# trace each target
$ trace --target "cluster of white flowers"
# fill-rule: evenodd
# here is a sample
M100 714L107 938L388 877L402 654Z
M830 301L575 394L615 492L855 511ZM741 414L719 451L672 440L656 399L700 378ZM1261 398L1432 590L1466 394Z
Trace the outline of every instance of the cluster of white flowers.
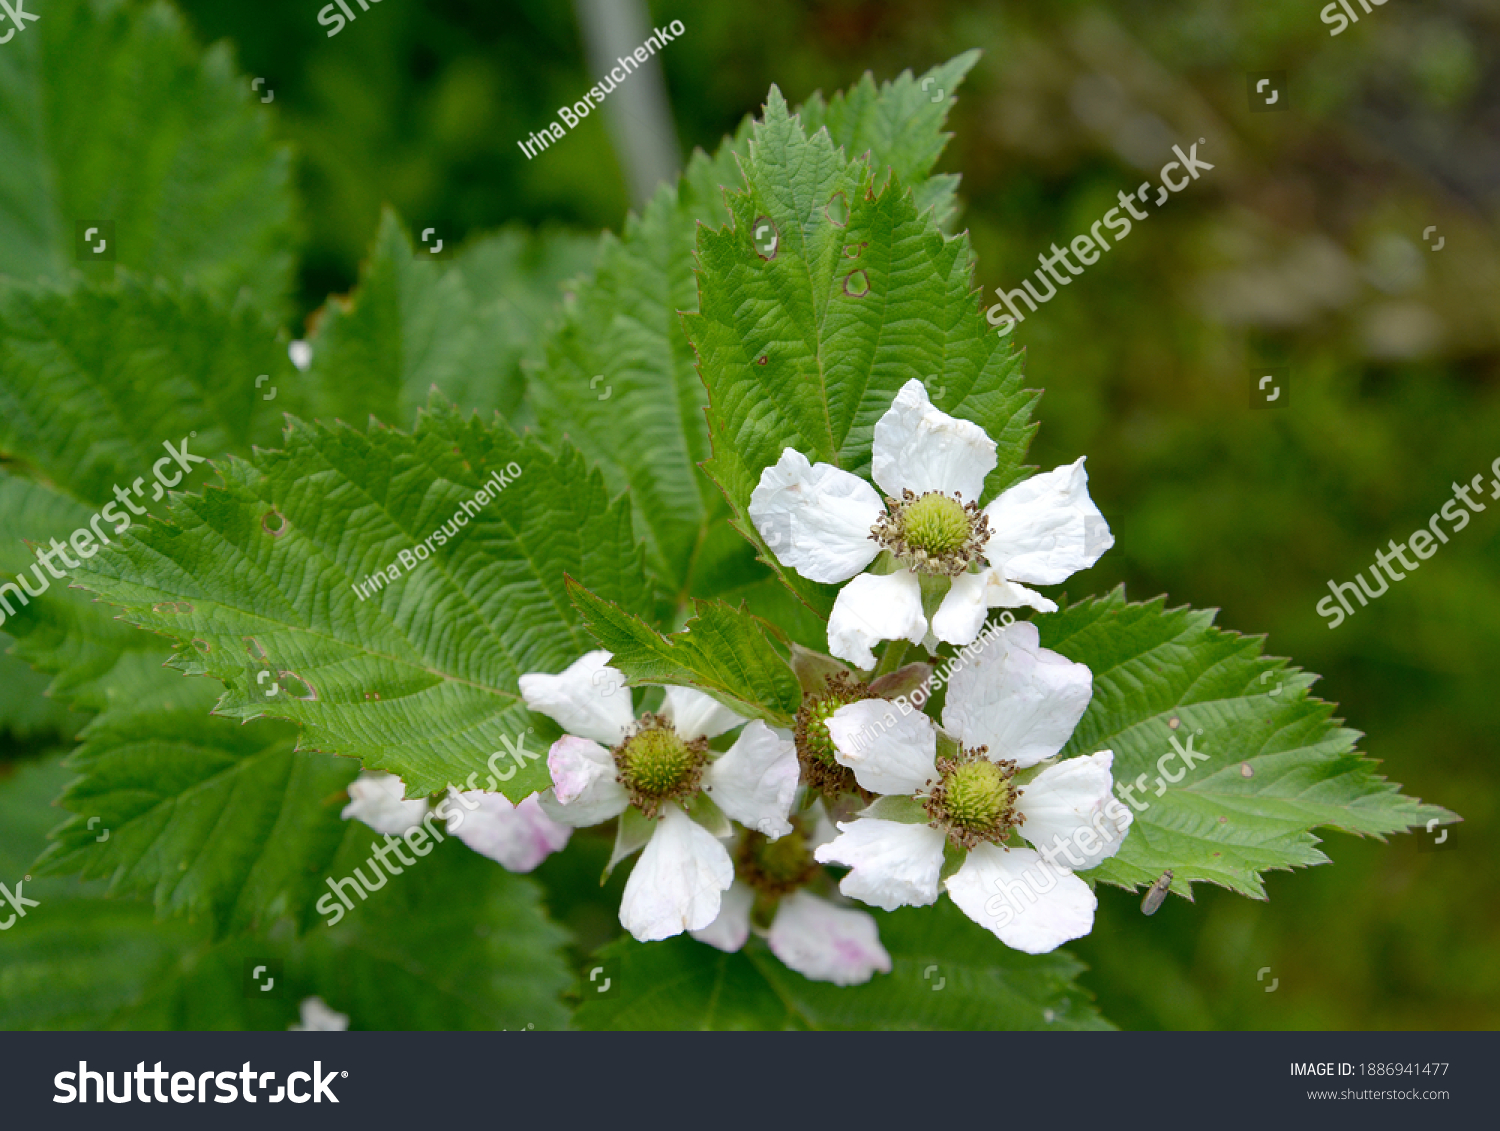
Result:
M851 986L892 968L871 915L848 904L853 899L885 910L932 904L943 889L963 912L1013 948L1038 954L1090 932L1096 903L1091 887L1075 874L1118 852L1132 816L1113 796L1110 750L1059 760L1092 696L1090 670L1045 648L1029 620L994 626L973 650L991 607L1057 609L1027 584L1056 584L1096 561L1114 540L1088 493L1083 460L1013 485L981 508L985 479L996 466L996 445L978 426L935 409L920 382L910 381L874 429L872 475L886 499L861 478L788 449L762 476L748 508L757 528L790 534L769 539L780 563L819 583L843 583L828 623L828 652L858 668L801 652L794 662L805 691L794 732L746 718L698 689L665 685L658 708L640 713L608 651L589 652L561 672L522 675L518 688L528 707L553 719L564 732L547 754L552 787L514 806L498 794L454 791L447 819L463 841L514 871L528 871L566 843L569 829L620 819L611 866L640 851L621 899L620 924L639 941L686 934L725 951L737 951L755 931L785 965L809 978ZM940 724L921 711L892 711L898 692L931 675L926 664L895 670L899 654L876 669L875 644L903 641L934 651L940 642L974 653L949 678ZM366 777L355 783L347 811L382 831L423 818L427 803L404 800L396 779ZM1032 884L1036 897L1022 906L994 906L1018 882ZM848 868L836 888L824 865Z

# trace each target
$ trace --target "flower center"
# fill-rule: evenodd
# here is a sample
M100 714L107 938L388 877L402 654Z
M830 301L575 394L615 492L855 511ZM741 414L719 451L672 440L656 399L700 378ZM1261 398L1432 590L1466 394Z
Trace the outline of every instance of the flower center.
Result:
M889 513L872 526L872 539L899 558L906 567L922 573L957 576L967 571L969 565L978 558L989 537L988 519L975 502L963 503L960 497L937 492L927 492L920 496L907 489L900 501L887 497L886 502Z
M858 785L851 770L836 761L834 744L827 728L827 719L842 706L869 698L867 685L859 682L845 672L826 677L822 691L806 694L796 717L794 736L798 759L802 769L802 781L831 799L843 793L858 793L870 799Z
M1024 817L1014 809L1020 793L1011 782L1017 767L1013 761L994 762L984 756L985 747L970 751L961 750L956 758L938 758L937 763L940 780L923 803L934 827L943 828L952 843L962 848L971 849L981 842L1000 843L1008 837L1011 829L1023 823Z
M793 831L773 841L758 832L747 832L737 853L737 876L761 894L773 897L787 894L803 886L820 871L800 823L794 821Z
M685 797L697 792L707 757L707 740L684 741L675 731L664 717L647 713L642 716L635 732L613 750L618 780L630 792L632 801L649 817L654 817L661 803Z

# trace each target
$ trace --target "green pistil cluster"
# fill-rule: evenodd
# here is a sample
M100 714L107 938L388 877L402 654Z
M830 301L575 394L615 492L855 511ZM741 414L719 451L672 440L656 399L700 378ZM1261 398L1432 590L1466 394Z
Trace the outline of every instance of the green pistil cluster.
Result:
M738 849L736 864L736 876L756 890L759 895L772 898L788 894L809 883L821 869L815 860L800 822L794 822L793 831L773 841L759 832L747 832Z
M707 739L683 740L662 715L643 714L634 733L613 750L618 782L630 793L631 801L648 817L654 818L663 802L687 799L698 791L708 752Z
M869 698L868 686L844 672L826 677L822 691L806 693L796 717L794 734L796 751L802 771L802 782L831 799L846 793L855 793L869 800L873 797L857 785L853 771L837 762L834 745L826 725L828 718L842 706Z
M908 488L900 501L886 497L888 512L871 529L871 538L915 572L953 577L963 574L980 555L989 537L988 519L976 502L963 503L960 496L929 491L918 497Z
M969 751L961 749L955 758L939 758L936 763L940 780L923 802L933 827L942 829L954 845L967 850L983 842L1001 844L1025 818L1014 809L1020 793L1011 782L1017 768L1013 761L992 761L984 756L986 747Z

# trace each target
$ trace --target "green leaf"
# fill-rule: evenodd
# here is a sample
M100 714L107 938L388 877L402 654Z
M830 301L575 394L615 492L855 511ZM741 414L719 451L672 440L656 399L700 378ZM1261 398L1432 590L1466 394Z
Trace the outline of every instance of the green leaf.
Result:
M79 260L80 226L102 226L117 264L178 282L190 277L223 296L246 289L267 309L282 304L291 279L289 155L272 142L269 110L251 95L249 79L235 73L227 45L200 52L176 11L164 3L128 5L100 0L50 0L0 54L0 273L24 280L65 280L73 270L99 280L110 276L113 263Z
M161 459L169 482L176 475L164 445L186 442L192 455L213 455L275 440L283 410L300 407L298 377L265 317L243 305L230 309L197 288L151 283L123 274L117 281L62 289L49 285L19 285L0 281L0 452L31 474L93 509L106 503L127 514L113 492L116 486L133 493L134 504L148 508L160 495L151 470ZM256 387L261 373L271 379Z
M311 377L326 394L332 413L360 425L369 413L388 423L407 424L427 401L433 385L457 405L516 416L525 387L520 362L539 358L541 328L559 297L558 282L586 266L592 244L576 239L531 239L514 231L482 240L463 252L456 261L433 258L424 246L412 244L393 211L386 209L357 290L347 299L332 299L322 312L312 339Z
M28 663L56 676L49 693L80 709L101 710L106 705L97 684L125 654L160 649L161 643L113 620L113 613L48 572L25 543L44 549L53 538L64 547L79 530L99 545L143 511L164 511L167 504L153 468L181 490L204 479L208 464L199 464L181 476L164 443L195 456L273 441L282 409L305 405L308 394L267 322L244 306L230 310L200 290L123 277L113 282L72 286L0 284L0 458L0 531L0 586L26 572L32 591L48 583L40 598L10 588L1 623L17 641L14 652ZM65 558L53 558L54 568L69 574Z
M694 601L696 615L681 632L664 637L646 623L569 579L568 592L599 645L612 653L611 665L625 674L631 684L656 683L689 686L709 694L724 705L749 718L759 718L778 726L789 726L801 702L801 688L791 667L772 647L758 618L718 602Z
M1193 881L1208 881L1249 896L1265 899L1262 872L1328 862L1311 830L1322 825L1379 838L1437 819L1445 823L1459 819L1447 810L1401 795L1400 787L1373 773L1376 763L1354 751L1358 734L1331 718L1334 706L1307 694L1316 677L1287 667L1285 660L1261 655L1262 640L1213 628L1214 610L1166 609L1163 597L1145 604L1129 604L1121 589L1036 619L1043 645L1091 668L1094 696L1063 755L1113 750L1115 788L1138 782L1135 821L1118 855L1087 873L1089 877L1131 888L1154 882L1166 868L1174 871L1173 889L1187 894ZM1194 740L1191 769L1172 744Z
M701 311L685 318L709 395L713 457L704 467L724 491L735 513L735 527L759 549L761 558L812 608L826 615L836 589L812 583L783 568L748 519L748 501L764 469L777 461L785 447L858 474L867 474L874 426L907 380L923 379L938 407L981 425L998 444L998 464L985 483L990 496L1017 479L1033 426L1027 422L1035 396L1020 385L1020 356L989 329L979 312L967 237L946 237L894 175L878 192L865 161L849 161L822 131L809 138L773 86L764 121L755 127L744 166L748 188L729 196L732 226L698 232ZM769 259L752 241L763 217L778 226L778 245Z
M757 938L738 954L728 954L684 936L645 945L625 938L607 946L597 957L614 966L620 988L608 998L589 998L587 985L574 1019L578 1027L591 1030L727 1029L744 1030L1024 1030L1108 1028L1075 981L1083 965L1062 950L1035 957L1010 950L944 900L931 907L876 914L881 940L893 960L893 971L858 987L841 987L808 980L784 967Z
M649 603L640 554L631 537L628 503L608 500L601 480L572 449L555 456L534 438L519 438L501 422L485 424L436 399L412 435L375 425L368 431L292 421L283 450L256 451L253 462L235 460L221 468L225 487L176 498L171 521L129 531L118 546L84 564L78 583L122 607L127 620L178 640L173 667L225 682L215 713L244 720L272 714L302 724L301 748L349 755L401 776L414 796L488 772L487 760L532 721L517 690L520 674L560 671L593 646L568 602L563 576L568 572L630 609ZM504 785L515 801L548 784L545 763L537 759ZM279 691L268 698L260 672L273 672ZM489 477L510 467L503 490ZM485 482L492 483L482 504L474 498Z
M952 95L982 53L974 48L916 78L906 70L893 82L882 83L878 91L868 71L848 93L837 93L826 104L817 92L797 111L809 136L826 127L833 142L853 157L869 153L875 169L889 169L898 181L913 187L920 211L936 208L937 223L944 227L956 214L957 175L930 176L951 134L943 132L947 114L956 100Z
M315 921L314 901L325 892L323 877L346 839L368 844L368 828L339 818L358 765L326 755L295 751L296 730L286 724L267 722L245 727L208 714L214 699L213 686L161 671L157 678L175 684L173 700L138 711L119 706L90 723L66 765L80 775L59 802L75 816L52 834L55 840L38 866L50 874L79 873L84 879L107 878L111 894L152 894L161 914L203 917L217 933L262 928L287 915L303 930ZM98 827L109 830L107 841L98 842Z

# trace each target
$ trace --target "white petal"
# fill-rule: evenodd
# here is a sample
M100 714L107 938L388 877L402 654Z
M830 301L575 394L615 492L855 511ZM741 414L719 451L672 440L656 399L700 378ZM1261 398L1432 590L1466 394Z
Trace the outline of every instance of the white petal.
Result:
M768 936L770 949L783 964L807 978L845 986L866 983L876 972L889 973L892 967L891 958L879 941L877 924L871 915L858 909L841 907L803 891L797 891L781 901Z
M992 844L982 844L971 850L962 868L945 882L949 895L964 913L1014 949L1033 954L1049 952L1066 941L1087 935L1092 929L1097 899L1086 883L1068 871L1051 865L1030 849L1018 847L1007 850Z
M1108 525L1088 493L1083 457L1073 463L1033 477L1005 491L986 507L991 533L984 556L1009 579L1036 584L1057 584L1079 570L1092 566L1114 543Z
M924 824L905 824L881 819L861 818L849 823L839 823L840 837L814 851L816 861L845 865L853 869L840 883L840 889L845 895L889 911L904 905L927 906L936 900L946 838L943 833Z
M750 915L755 896L754 889L739 881L735 881L729 889L722 895L719 914L709 926L689 932L693 938L728 953L735 953L744 946L750 931Z
M859 573L879 554L879 546L871 539L871 528L886 512L880 496L868 483L850 473L824 463L810 465L805 456L787 447L777 464L765 469L747 507L753 524L779 561L811 580L824 583L839 583Z
M994 571L987 570L977 574L964 573L954 578L950 589L932 619L931 628L933 634L938 640L960 647L970 644L977 636L984 623L987 613L986 590Z
M852 769L859 785L877 794L910 796L936 776L936 730L931 720L919 711L904 713L898 705L886 700L872 699L844 705L828 717L826 726L835 748L835 757L838 763Z
M676 804L663 805L661 820L627 880L620 909L620 924L640 942L661 940L687 931L707 928L719 915L722 892L729 888L734 878L732 862L723 844L691 819Z
M540 805L537 794L532 794L516 806L500 793L477 791L460 793L450 788L450 792L465 811L465 819L454 828L453 834L471 849L499 863L510 872L529 873L551 854L565 847L571 834L571 829L550 819Z
M715 738L747 720L703 692L691 688L667 685L662 712L671 724L679 737L689 741L700 737Z
M1118 852L1133 820L1131 810L1112 795L1112 752L1106 751L1091 755L1066 759L1043 770L1033 781L1024 786L1016 808L1026 817L1020 833L1047 858L1063 868L1086 871Z
M620 744L633 720L631 693L625 685L625 677L615 669L607 667L611 652L600 650L589 652L558 675L535 673L521 675L518 687L528 708L550 716L567 732L610 746Z
M552 820L575 827L599 824L619 814L628 805L628 793L616 779L616 768L612 754L596 742L567 734L550 747L548 765L554 787L541 795L540 802L544 811Z
M348 1016L333 1010L318 995L302 1000L299 1008L301 1023L288 1027L292 1031L337 1032L347 1031L350 1020Z
M985 582L983 593L985 605L990 608L1010 608L1029 607L1041 612L1055 612L1058 607L1054 602L1034 590L1005 578L999 569L991 567L980 572Z
M1092 697L1092 677L1088 668L1040 646L1037 626L1021 620L994 634L969 662L952 674L942 717L944 729L970 747L985 745L992 760L1011 759L1022 769L1057 754L1067 742Z
M398 776L377 771L363 771L348 787L350 801L341 812L342 819L357 819L379 833L390 835L402 835L421 824L428 812L428 802L424 799L404 800L404 786Z
M794 742L776 733L760 719L747 724L731 748L709 765L704 774L704 790L725 814L744 825L774 839L791 831L788 815L795 798L800 770Z
M861 574L843 587L838 594L828 622L828 641L831 654L867 670L876 666L872 646L884 640L903 639L920 645L928 628L922 609L920 584L915 573L903 568L887 575Z
M981 497L985 477L997 466L996 443L975 423L950 416L931 405L922 382L913 378L899 391L891 407L874 426L871 477L888 495L899 499L906 488L919 495L928 491L960 493L964 502L977 502Z

